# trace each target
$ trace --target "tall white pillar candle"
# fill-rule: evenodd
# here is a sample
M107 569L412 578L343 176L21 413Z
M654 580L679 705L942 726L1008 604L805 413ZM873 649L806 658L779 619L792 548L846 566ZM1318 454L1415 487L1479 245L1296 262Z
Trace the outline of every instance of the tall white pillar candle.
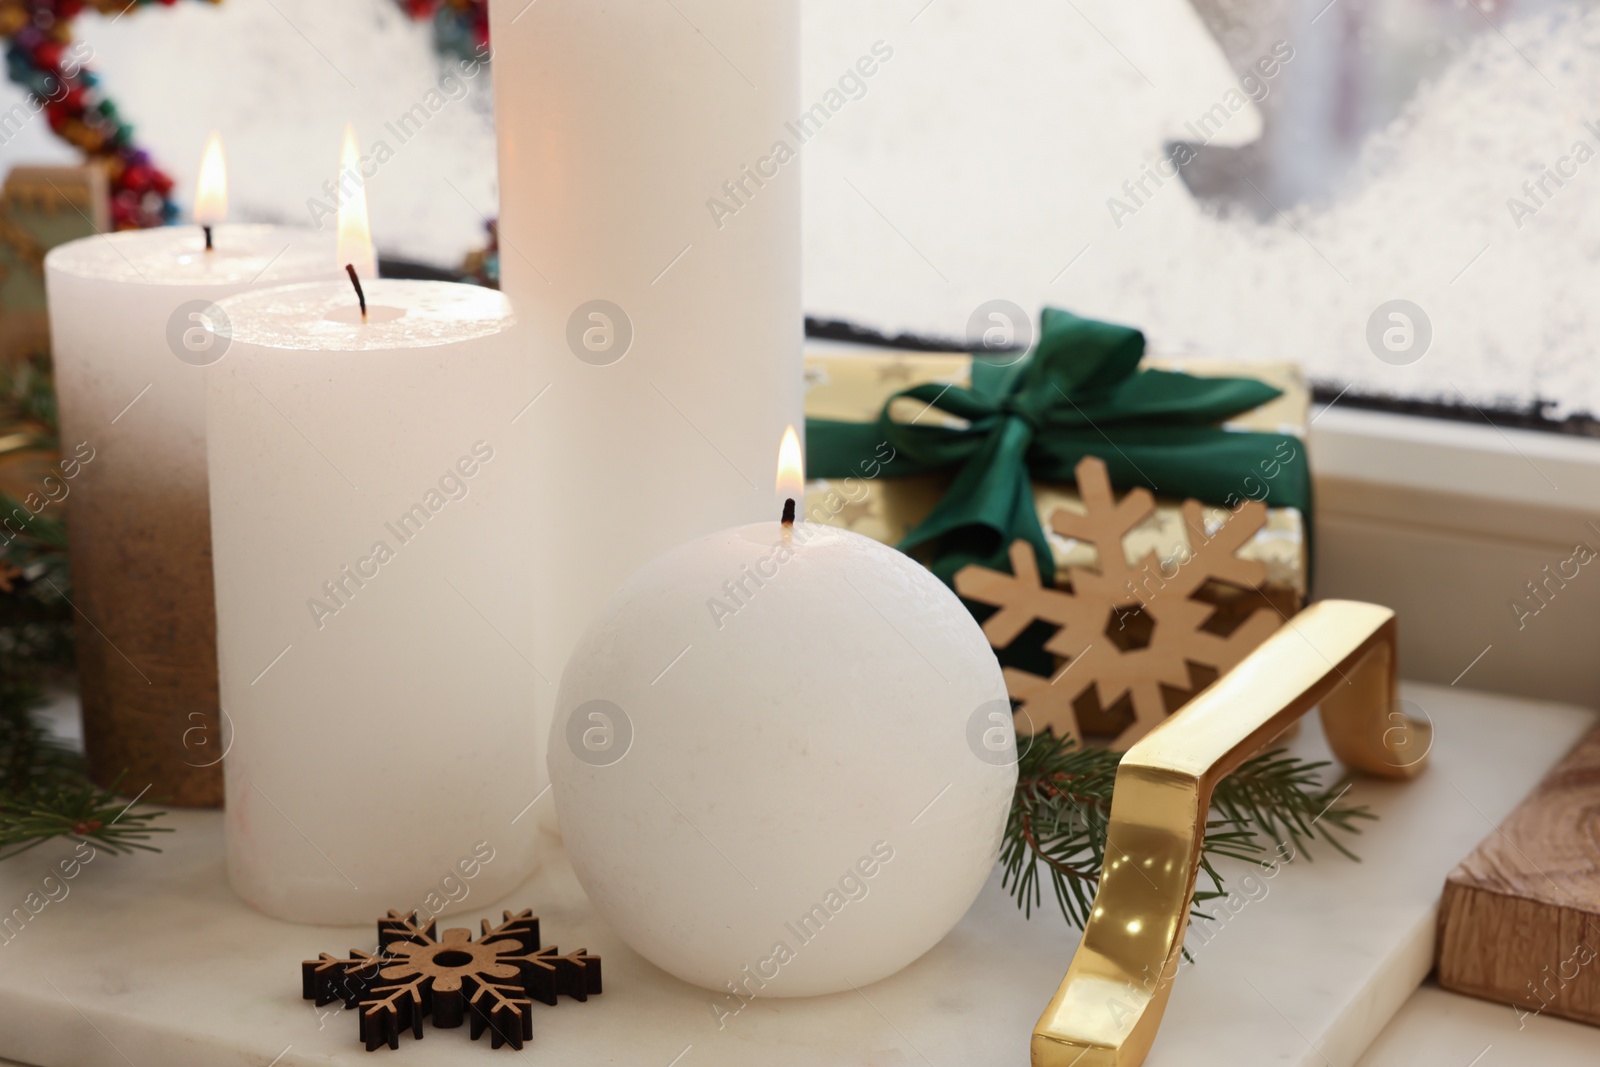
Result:
M490 0L500 169L500 265L535 375L551 389L529 418L538 498L554 502L527 545L545 586L534 616L540 667L554 678L590 617L625 576L670 547L713 530L763 518L771 507L771 443L801 415L800 198L798 140L786 125L798 115L798 21L796 0L615 0L602 4ZM554 691L540 686L541 716L547 724Z
M106 785L125 771L122 786L130 795L144 789L169 804L214 806L222 802L221 756L228 734L218 715L214 613L207 494L204 394L205 365L216 357L202 328L214 319L214 302L249 288L334 276L333 235L273 226L215 226L213 252L206 252L201 228L193 226L99 235L57 247L44 260L64 456L74 473L59 489L68 521L86 747L92 777ZM9 515L3 538L16 535L18 517Z
M291 286L222 301L230 332L226 356L212 369L208 400L212 509L222 700L236 733L226 764L226 839L229 879L243 899L267 913L294 921L353 924L392 908L435 914L458 906L479 907L514 888L532 869L538 819L524 815L543 784L544 741L528 706L540 676L532 665L527 540L533 497L516 445L536 390L505 332L511 321L507 300L495 291L449 282L365 281L370 316L363 322L349 282Z

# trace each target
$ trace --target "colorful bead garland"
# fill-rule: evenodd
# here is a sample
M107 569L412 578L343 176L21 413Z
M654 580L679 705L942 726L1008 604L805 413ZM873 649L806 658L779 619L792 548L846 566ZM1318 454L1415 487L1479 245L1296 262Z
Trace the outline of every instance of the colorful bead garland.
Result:
M35 114L43 112L54 133L106 167L111 195L111 221L115 229L144 228L172 223L179 213L171 195L175 181L133 142L133 127L122 119L114 103L102 92L98 77L82 65L91 53L84 44L72 42L72 21L87 9L115 17L152 4L171 6L178 0L0 0L0 39L5 43L7 76L27 91ZM444 54L465 56L474 52L488 40L487 0L396 0L407 14L416 19L433 17L437 48ZM0 144L14 136L21 123L13 111L0 114Z

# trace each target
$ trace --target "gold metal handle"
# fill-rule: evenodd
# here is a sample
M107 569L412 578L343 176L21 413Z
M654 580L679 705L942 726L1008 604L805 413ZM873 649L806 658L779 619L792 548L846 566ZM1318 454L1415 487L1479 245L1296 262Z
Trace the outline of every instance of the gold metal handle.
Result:
M1137 1067L1144 1062L1159 1027L1182 948L1212 794L1217 782L1268 746L1292 722L1321 701L1323 726L1334 754L1350 768L1386 778L1410 778L1423 770L1430 741L1429 726L1407 720L1398 709L1394 612L1381 606L1351 601L1323 601L1299 613L1234 668L1125 752L1117 772L1104 866L1090 918L1066 976L1034 1030L1030 1051L1034 1067Z

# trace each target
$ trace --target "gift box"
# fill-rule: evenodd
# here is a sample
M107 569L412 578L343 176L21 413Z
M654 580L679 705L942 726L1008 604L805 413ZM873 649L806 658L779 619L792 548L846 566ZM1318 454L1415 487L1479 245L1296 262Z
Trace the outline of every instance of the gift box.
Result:
M91 165L80 167L12 167L0 189L0 359L17 359L48 350L49 337L43 278L43 258L50 249L66 242L110 229L107 177L101 168Z
M1139 331L1046 310L1039 345L1029 353L910 353L817 343L808 350L806 415L811 481L804 515L897 545L928 565L964 597L998 651L1023 733L1047 729L1123 748L1197 693L1303 605L1307 595L1309 471L1305 447L1309 393L1295 365L1145 359ZM1107 568L1098 555L1107 539L1120 542L1125 560Z
M969 385L973 358L970 354L907 352L832 343L813 343L806 348L806 417L871 423L892 395L916 383ZM925 473L902 478L871 477L870 468L851 480L818 478L808 482L804 512L808 517L853 530L892 545L899 542L932 511L955 475L950 472ZM1311 395L1298 366L1287 363L1242 363L1207 359L1147 359L1147 365L1205 377L1251 376L1281 391L1278 397L1222 423L1224 429L1283 433L1304 441ZM1267 579L1262 591L1286 615L1300 609L1307 595L1306 517L1295 507L1269 507L1267 523L1238 554L1266 565ZM1084 512L1082 501L1073 484L1033 481L1034 504L1051 547L1058 581L1074 566L1097 566L1095 546L1062 537L1051 531L1047 517L1059 507ZM1188 545L1178 499L1157 495L1155 516L1127 536L1123 546L1130 564L1152 551L1166 561ZM1229 511L1225 502L1210 502L1206 510L1208 526L1218 525ZM919 421L949 425L957 420L934 409ZM1240 496L1248 500L1256 489L1241 477Z

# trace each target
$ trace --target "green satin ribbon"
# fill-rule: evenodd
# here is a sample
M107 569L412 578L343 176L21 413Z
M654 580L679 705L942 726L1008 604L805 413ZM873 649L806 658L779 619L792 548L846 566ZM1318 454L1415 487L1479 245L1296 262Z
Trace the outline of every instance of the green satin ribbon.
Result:
M1281 391L1254 379L1197 377L1177 372L1139 368L1146 342L1140 331L1045 308L1038 344L1022 359L974 356L970 387L925 383L900 391L885 404L875 423L807 418L807 473L819 478L902 477L936 471L954 471L954 479L938 504L897 546L925 557L933 571L948 584L959 569L971 563L1008 571L1007 547L1020 537L1032 545L1043 575L1054 575L1053 559L1035 507L1031 481L1074 482L1074 466L1088 454L1105 460L1113 484L1121 489L1142 485L1160 494L1233 507L1250 498L1300 510L1310 524L1311 482L1302 440L1285 434L1227 431L1217 424L1278 397ZM889 414L895 401L906 397L966 421L962 427L898 421Z

